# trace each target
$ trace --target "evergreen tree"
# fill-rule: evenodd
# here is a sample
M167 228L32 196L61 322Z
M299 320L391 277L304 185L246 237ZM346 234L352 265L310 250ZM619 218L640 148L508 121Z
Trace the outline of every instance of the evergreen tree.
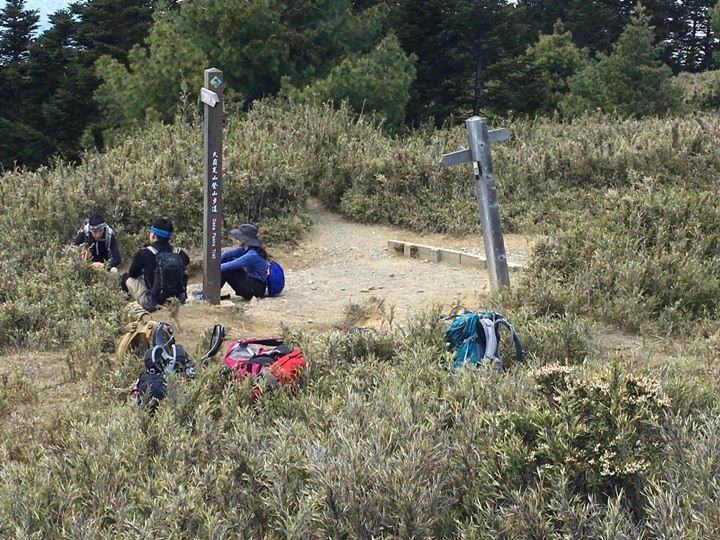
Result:
M96 64L97 73L102 82L96 93L96 98L103 115L104 136L112 139L122 135L150 120L172 121L178 107L178 100L184 86L198 92L203 83L203 70L212 65L195 41L195 36L178 32L169 13L160 14L147 39L148 50L138 46L132 49L128 57L129 70L117 60L108 56L101 57Z
M349 56L330 72L326 78L318 80L301 90L294 88L287 89L288 96L300 101L309 101L316 100L321 102L332 101L339 103L346 100L357 112L365 111L378 122L383 122L392 127L397 128L403 124L405 109L409 99L409 88L415 77L414 58L407 56L402 50L396 37L392 35L387 37L370 53Z
M28 78L28 61L39 19L37 11L25 9L25 0L8 0L5 7L0 13L0 168L10 169L15 165L33 167L40 165L53 150L52 144L38 131L32 128L33 120L33 112L32 101L28 99L28 94L38 82Z
M154 0L88 0L72 4L68 10L61 10L50 17L51 27L38 38L33 37L39 18L36 12L25 10L23 0L9 0L0 15L0 115L13 120L12 124L4 123L3 130L8 134L14 129L26 144L7 143L2 146L5 152L22 152L26 147L33 158L25 159L21 154L8 156L7 162L38 165L43 162L38 157L44 151L46 157L59 150L62 156L71 160L77 159L82 146L91 145L102 148L102 140L97 125L98 120L97 107L93 97L99 83L95 73L94 63L104 53L126 63L129 48L143 40L151 24ZM22 129L17 126L17 121L25 125ZM85 143L80 141L87 136Z
M580 48L585 48L592 53L599 52L609 52L631 17L637 0L518 0L519 13L530 29L531 34L536 36L538 32L546 35L551 34L556 21L561 20L567 30L572 34L575 44Z
M61 10L50 16L51 27L42 34L31 47L28 65L28 77L34 81L42 81L42 84L34 84L27 94L34 104L31 126L41 131L52 141L62 157L72 161L79 159L80 139L91 115L95 110L93 100L85 92L89 92L88 81L94 81L92 68L85 65L82 61L85 52L78 48L74 39L75 22L69 10Z
M27 61L29 54L29 47L33 40L33 34L38 27L39 17L37 10L25 10L25 0L6 0L6 6L0 13L0 26L2 30L0 34L0 63L4 66L17 65Z
M506 115L553 115L557 110L558 105L569 90L568 81L587 61L583 54L573 42L571 32L565 32L563 24L557 21L552 35L540 35L538 42L529 47L524 55L499 62L491 70L491 79L488 85L488 98L492 108L496 113Z
M417 56L417 78L411 90L411 98L407 110L408 121L414 124L423 122L432 117L438 125L453 115L467 116L479 112L484 100L484 73L502 58L520 53L524 46L524 30L516 26L517 22L512 6L506 0L429 0L422 2L411 0L399 0L391 4L391 25L406 52Z
M599 109L606 112L615 111L623 117L639 117L664 114L678 109L681 104L679 91L670 80L672 73L669 67L660 61L662 48L654 43L653 31L642 7L638 5L637 12L608 56L600 54L597 61L589 64L569 81L570 93L561 103L561 108L566 114L573 115L588 110Z
M561 19L574 38L575 44L593 53L600 52L609 53L633 14L636 0L518 0L518 14L533 31L548 33L556 20ZM676 73L682 71L697 71L709 68L712 61L712 51L716 45L716 41L709 31L710 10L717 0L653 0L646 2L646 14L654 28L654 43L666 43L662 58Z
M33 33L37 29L39 18L37 11L25 10L25 0L7 0L5 8L0 13L0 63L2 87L0 87L0 116L8 118L18 119L22 117L24 104L23 100L24 92L29 85L26 74L26 66L29 56L29 49L33 39Z
M667 36L661 35L660 39L666 39L669 43L669 49L673 52L670 56L670 61L676 72L683 71L699 72L709 69L713 66L713 52L717 46L717 37L711 32L710 23L711 11L717 0L685 0L678 3L683 7L679 12L679 16L674 19L677 30ZM653 4L649 2L649 7Z
M88 52L89 62L93 62L102 55L108 55L126 64L127 60L127 55L134 45L142 43L148 34L152 24L153 10L156 0L86 0L71 4L70 9L72 16L78 21L74 33L73 37L79 47Z
M105 126L99 110L97 100L86 98L94 96L102 80L96 75L95 64L101 56L107 56L127 66L129 52L135 46L141 47L152 25L155 0L86 0L71 4L70 9L73 19L77 21L73 30L72 38L82 53L78 58L78 65L75 70L76 80L75 94L85 97L86 101L82 110L83 146L91 145L99 149L105 147L102 132ZM53 109L59 115L55 117L59 120L64 116L62 99L58 99ZM72 107L65 107L67 112Z
M53 150L53 145L43 134L21 122L0 118L0 170L11 170L16 166L34 168L42 165Z
M170 121L175 113L182 86L186 87L192 96L196 96L202 83L203 69L213 66L224 70L226 98L230 101L240 101L243 106L266 95L273 95L281 91L281 80L287 80L289 86L300 88L315 80L324 78L348 55L368 52L382 35L384 21L383 8L379 6L366 13L354 15L349 0L320 0L310 3L299 0L261 0L250 2L243 0L207 0L203 2L182 2L178 10L166 10L156 15L156 20L147 39L148 51L137 48L130 52L127 69L119 61L104 57L98 64L98 72L104 82L97 94L109 121L122 132L153 118Z

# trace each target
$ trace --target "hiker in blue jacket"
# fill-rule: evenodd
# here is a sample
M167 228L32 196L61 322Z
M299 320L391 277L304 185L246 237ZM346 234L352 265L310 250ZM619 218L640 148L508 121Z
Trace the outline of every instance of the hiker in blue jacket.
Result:
M221 288L226 282L230 285L237 295L249 300L255 297L265 297L267 284L266 276L269 265L268 256L258 235L257 226L247 223L231 231L232 236L236 239L237 247L226 251L221 254Z

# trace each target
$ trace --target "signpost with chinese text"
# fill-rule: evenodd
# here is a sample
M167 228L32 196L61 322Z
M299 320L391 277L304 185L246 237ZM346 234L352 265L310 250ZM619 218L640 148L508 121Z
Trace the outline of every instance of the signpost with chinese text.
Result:
M222 201L222 141L223 119L222 101L223 93L223 72L215 68L211 68L204 71L204 85L201 91L201 100L204 104L204 225L203 248L203 299L216 306L220 303L221 276L220 265L223 214Z
M469 145L468 149L446 154L442 158L441 163L446 167L467 162L472 162L476 181L476 195L478 203L480 222L491 284L495 290L510 285L508 267L500 218L498 198L494 178L490 147L491 143L503 141L509 139L509 130L504 128L488 131L486 118L475 116L466 120Z

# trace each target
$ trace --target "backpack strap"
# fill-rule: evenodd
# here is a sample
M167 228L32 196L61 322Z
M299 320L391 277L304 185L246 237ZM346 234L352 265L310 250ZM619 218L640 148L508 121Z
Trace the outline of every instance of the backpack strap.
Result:
M210 347L208 351L201 357L199 361L203 362L214 356L219 350L225 338L225 334L226 334L224 326L221 324L216 324L213 328L211 333L210 340Z
M113 229L110 226L106 225L105 229L105 233L103 241L105 242L107 253L109 256L111 253L110 247L114 233Z
M493 360L498 364L500 372L502 369L502 364L498 348L498 338L496 334L496 322L492 317L488 317L487 314L482 314L478 317L479 323L483 330L485 338L485 347L484 351L477 351L482 354L478 354L479 358L485 358Z
M501 327L505 326L513 343L515 350L514 362L519 363L523 361L524 357L524 352L519 337L512 326L505 318L498 314L496 314L495 327L495 331L497 338L497 343L499 347L499 339ZM498 358L500 355L498 349Z
M160 252L153 246L146 246L146 249L150 250L154 255L156 255ZM178 254L182 250L178 247L173 247L172 252Z

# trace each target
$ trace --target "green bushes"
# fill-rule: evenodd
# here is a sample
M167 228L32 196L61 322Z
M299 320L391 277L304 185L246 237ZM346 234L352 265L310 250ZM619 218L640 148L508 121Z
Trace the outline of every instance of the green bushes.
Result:
M77 341L92 340L98 336L106 336L97 340L98 346L107 346L106 329L111 328L109 339L113 339L121 308L124 304L121 294L115 290L113 275L99 272L82 262L73 254L48 252L34 261L28 261L22 258L23 252L21 247L17 252L6 257L0 271L0 295L4 299L0 304L0 347L21 346L64 348ZM26 252L36 250L39 246L29 246Z
M681 489L690 490L708 464L701 457L712 451L701 427L664 421L674 413L658 381L637 372L606 368L590 353L583 367L549 365L530 371L522 365L500 374L491 369L452 369L440 346L442 331L431 312L402 327L371 330L349 336L338 332L320 336L295 333L310 361L303 388L294 396L281 391L266 394L253 406L248 384L222 386L216 366L200 367L196 380L171 379L169 395L153 418L116 395L100 393L113 407L85 407L83 412L59 417L44 438L54 442L34 460L8 461L0 473L0 527L53 538L109 535L122 539L144 534L232 537L452 537L463 533L475 537L517 535L536 526L551 538L572 530L598 531L611 526L642 535L647 527L637 516L651 516L658 527L666 522L659 503L669 495L663 479L685 482ZM128 366L105 366L102 383L108 390L118 383L108 372L125 371ZM705 529L715 523L712 511L701 511ZM356 352L349 357L340 345L353 340ZM698 441L685 450L672 437ZM685 476L673 477L668 465L685 469ZM383 357L365 343L382 344ZM688 522L676 529L687 532L698 526ZM529 333L522 323L518 329L523 337Z
M719 126L716 115L702 114L682 119L619 120L609 116L587 116L565 123L542 120L510 123L511 141L492 147L504 230L546 233L557 236L538 248L529 278L520 288L535 312L585 315L634 331L689 315L692 320L707 320L715 315L720 279L716 260L718 215L714 204ZM358 221L386 223L415 230L451 233L479 233L473 179L467 167L442 168L438 162L440 154L466 146L464 130L420 130L403 138L390 138L365 119L353 119L346 108L290 104L277 100L262 102L245 116L227 119L224 194L227 230L241 221L258 221L267 242L294 242L309 224L305 206L308 197L315 194L328 206ZM23 269L41 259L40 253L64 244L86 214L98 210L117 228L126 257L144 242L146 226L159 214L167 214L176 221L176 242L186 247L200 246L202 213L201 129L182 120L171 126L153 125L103 155L89 155L77 169L61 164L32 173L7 172L0 183L0 202L7 210L0 219L14 233L0 242L10 254L23 244ZM23 317L14 307L7 317ZM12 276L7 283L23 283Z
M539 245L535 251L531 271L521 289L532 304L543 303L548 311L582 314L633 332L652 326L675 331L686 330L700 322L714 320L720 306L720 267L717 260L718 244L717 228L720 224L720 215L713 203L714 190L670 186L652 189L649 185L628 189L623 195L613 194L597 207L598 215L593 222L570 228L566 233ZM542 291L541 295L533 295L534 290Z

